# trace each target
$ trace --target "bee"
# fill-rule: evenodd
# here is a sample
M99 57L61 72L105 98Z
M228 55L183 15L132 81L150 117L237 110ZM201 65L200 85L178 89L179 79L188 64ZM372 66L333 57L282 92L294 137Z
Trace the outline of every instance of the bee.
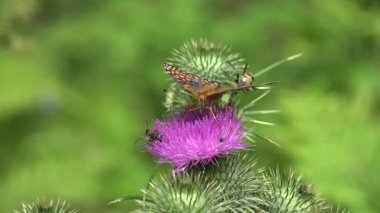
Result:
M235 93L242 91L254 89L260 89L260 87L265 87L272 86L278 82L269 82L264 84L258 85L252 85L253 81L253 76L245 75L245 70L241 77L240 77L236 87L231 86L221 85L218 83L186 72L175 66L164 63L163 66L165 72L169 75L187 91L191 94L198 104L199 108L205 108L209 110L215 119L215 116L212 110L212 105L224 94L228 92Z
M139 141L144 140L149 143L151 143L155 141L157 141L161 142L162 140L162 136L156 129L147 127L145 131L145 132L144 136L139 137L135 142L135 144Z
M148 128L147 128L145 132L145 137L144 139L149 142L159 141L162 142L162 137L156 129Z

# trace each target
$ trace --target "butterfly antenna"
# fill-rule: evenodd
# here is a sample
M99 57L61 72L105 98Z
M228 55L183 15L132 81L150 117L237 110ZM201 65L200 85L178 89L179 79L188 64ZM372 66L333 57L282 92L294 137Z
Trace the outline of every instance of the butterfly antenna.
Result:
M240 76L244 75L246 72L248 68L248 64L245 64L243 71L241 74L237 74L236 73L237 77L235 81L237 85L239 82L239 80ZM230 63L229 65L232 67L233 67Z
M248 68L248 64L245 64L245 66L242 74L245 74Z
M257 72L254 76L257 77L274 68L284 63L295 59L301 57L303 53L300 53L293 55L278 61L263 69Z

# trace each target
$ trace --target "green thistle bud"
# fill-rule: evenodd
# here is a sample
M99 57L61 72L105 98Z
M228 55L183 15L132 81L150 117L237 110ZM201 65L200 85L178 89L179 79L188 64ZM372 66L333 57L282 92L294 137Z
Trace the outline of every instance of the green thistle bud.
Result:
M175 176L164 175L159 178L155 178L149 183L148 187L144 190L144 198L139 201L143 211L152 212L248 212L262 212L268 207L268 203L261 197L265 189L263 179L259 178L262 176L262 169L255 169L255 162L252 158L248 158L247 155L242 154L218 159L218 165L208 165L204 167L195 167Z
M279 169L275 170L269 170L269 172L265 173L264 177L269 183L267 186L267 190L264 196L270 203L270 207L267 212L315 212L311 210L320 209L324 201L318 197L320 196L312 191L311 185L304 184L300 177L295 177L292 172L286 177L280 174Z
M51 200L47 200L43 198L41 199L37 199L37 201L33 203L23 203L22 206L22 210L16 210L13 212L18 213L75 213L79 212L78 210L70 208L70 205L64 201L63 201L59 199L57 201Z

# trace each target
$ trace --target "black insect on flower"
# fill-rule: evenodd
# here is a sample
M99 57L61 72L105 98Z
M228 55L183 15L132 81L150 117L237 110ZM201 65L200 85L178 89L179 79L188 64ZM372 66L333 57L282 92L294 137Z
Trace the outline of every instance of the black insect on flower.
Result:
M145 140L149 142L159 141L160 142L162 141L162 137L156 129L152 128L147 128L145 132Z

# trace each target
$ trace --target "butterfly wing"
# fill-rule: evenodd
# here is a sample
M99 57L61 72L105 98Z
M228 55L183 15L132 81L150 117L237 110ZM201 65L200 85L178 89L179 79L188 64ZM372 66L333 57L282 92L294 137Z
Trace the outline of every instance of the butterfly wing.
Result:
M163 67L166 73L172 77L175 81L181 85L187 90L194 94L199 92L207 88L214 88L219 86L217 83L186 72L175 66L164 63Z

